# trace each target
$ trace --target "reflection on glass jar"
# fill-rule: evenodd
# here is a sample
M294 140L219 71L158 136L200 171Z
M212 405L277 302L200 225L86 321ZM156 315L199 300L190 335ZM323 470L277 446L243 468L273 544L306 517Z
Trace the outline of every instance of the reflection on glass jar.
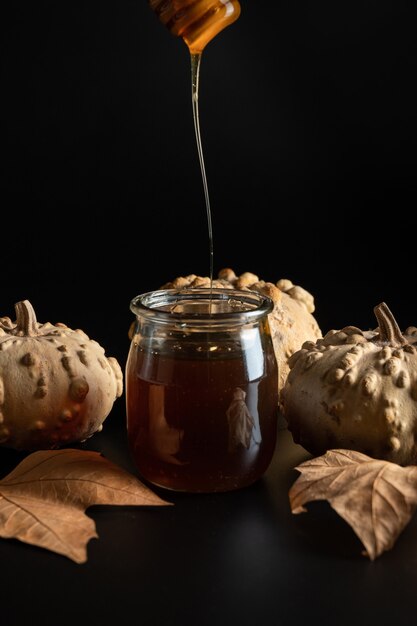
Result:
M137 316L126 368L127 426L130 451L143 478L156 485L171 489L193 492L211 492L232 490L251 484L263 475L270 463L275 447L278 410L278 372L268 321L268 314L274 305L269 298L252 292L208 288L183 290L160 290L138 296L131 301L131 310Z

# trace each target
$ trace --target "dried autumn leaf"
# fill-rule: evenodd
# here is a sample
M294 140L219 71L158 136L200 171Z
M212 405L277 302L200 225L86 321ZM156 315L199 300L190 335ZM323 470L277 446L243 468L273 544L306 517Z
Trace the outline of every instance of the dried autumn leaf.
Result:
M301 474L289 491L291 509L294 514L305 512L304 503L317 500L327 500L332 507L352 528L363 544L370 559L373 560L384 552L392 548L399 535L410 520L417 505L417 466L404 467L385 461L374 459L364 454L352 450L335 449L328 451L325 455L307 461L295 467Z
M24 542L42 547L66 556L77 563L84 563L87 559L86 546L90 538L98 538L94 521L85 515L84 510L93 505L145 505L152 506L170 504L161 499L132 475L112 463L98 453L73 449L39 451L29 455L10 473L0 481L0 537L18 539Z

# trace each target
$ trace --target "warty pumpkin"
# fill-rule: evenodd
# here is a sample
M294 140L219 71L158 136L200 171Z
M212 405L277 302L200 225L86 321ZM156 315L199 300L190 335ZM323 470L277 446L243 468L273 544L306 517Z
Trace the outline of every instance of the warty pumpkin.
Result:
M105 351L96 341L92 340L80 329L72 330L64 324L38 323L30 301L24 300L15 305L17 319L14 324L9 317L0 317L0 445L20 450L52 449L71 443L85 440L101 429L103 422L109 413L116 398L122 395L123 379L120 365L114 357L105 357Z
M362 452L374 458L383 459L402 465L417 464L417 328L411 326L402 334L391 311L384 302L374 308L379 327L372 331L363 331L353 326L331 331L315 342L306 342L289 360L290 371L282 393L283 413L294 440L315 456L320 455L333 448L344 448Z

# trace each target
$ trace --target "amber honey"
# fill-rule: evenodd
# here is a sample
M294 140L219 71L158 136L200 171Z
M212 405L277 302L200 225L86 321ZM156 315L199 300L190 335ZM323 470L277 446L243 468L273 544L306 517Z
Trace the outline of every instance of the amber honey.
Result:
M132 341L126 369L127 423L129 446L139 472L152 483L166 488L195 492L227 491L251 484L265 472L271 460L275 446L278 406L277 367L267 319L237 325L233 318L242 316L240 311L234 312L226 319L224 328L216 328L216 299L222 290L214 290L213 321L207 315L209 330L191 326L198 323L201 308L185 324L185 334L176 319L166 321L158 328L150 327L150 320L139 320L137 332ZM202 315L208 310L208 295Z
M264 370L259 378L247 380L246 364L240 358L180 359L138 350L130 367L129 379L128 414L129 444L139 470L152 483L168 488L192 491L222 491L251 484L264 473L271 459L275 445L277 404L276 399L276 380Z
M183 38L192 54L201 53L209 41L225 28L237 20L240 14L240 3L236 0L149 0L149 4L161 21L169 30L172 34Z

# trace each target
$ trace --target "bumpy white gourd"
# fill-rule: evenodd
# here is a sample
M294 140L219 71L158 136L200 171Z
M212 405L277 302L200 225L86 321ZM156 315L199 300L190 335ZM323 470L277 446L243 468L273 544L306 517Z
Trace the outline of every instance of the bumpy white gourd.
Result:
M20 450L52 449L71 443L85 440L101 429L103 422L109 413L116 398L122 395L123 387L122 371L116 359L106 357L104 349L81 330L73 330L62 324L38 323L32 305L26 300L15 304L17 320L13 323L9 317L0 318L0 445Z
M322 455L327 449L342 448L357 450L375 458L384 459L403 465L417 464L417 328L411 326L402 334L391 312L384 302L374 308L379 326L375 331L364 331L350 325L338 331L332 330L316 342L307 342L288 360L291 369L282 393L283 411L294 440L314 455Z

